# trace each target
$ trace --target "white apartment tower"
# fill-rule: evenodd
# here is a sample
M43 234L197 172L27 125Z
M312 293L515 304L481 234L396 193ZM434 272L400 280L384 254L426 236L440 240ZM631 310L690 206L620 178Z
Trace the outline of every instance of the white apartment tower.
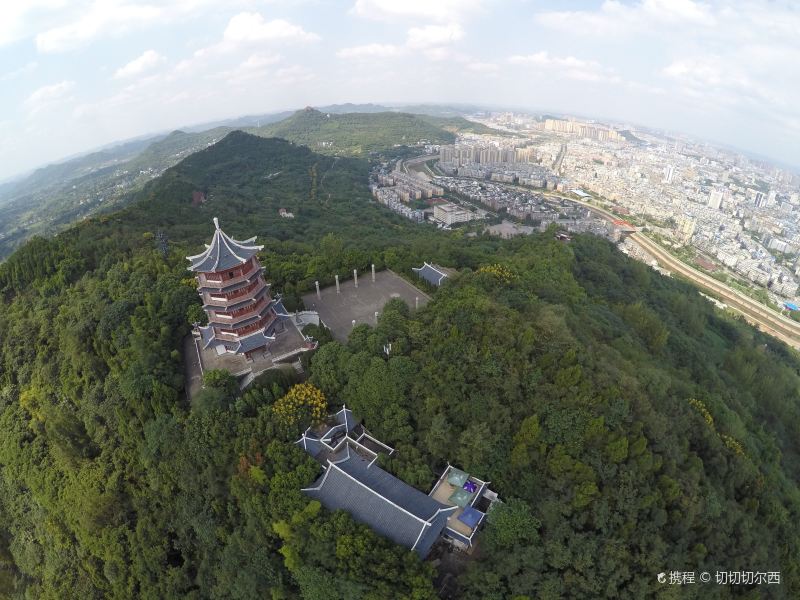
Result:
M724 196L724 191L717 189L710 191L708 202L709 207L715 210L720 210Z

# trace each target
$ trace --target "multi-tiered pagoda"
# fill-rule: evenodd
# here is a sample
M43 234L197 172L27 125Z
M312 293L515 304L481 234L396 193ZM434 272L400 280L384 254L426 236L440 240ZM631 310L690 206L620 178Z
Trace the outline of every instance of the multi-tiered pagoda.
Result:
M283 326L281 317L286 315L279 298L273 299L263 275L263 270L255 254L264 247L254 244L256 237L242 241L234 240L222 231L216 216L213 220L216 228L212 241L203 253L186 258L191 262L190 270L196 273L198 288L208 320L208 326L198 326L203 349L212 348L219 354L231 353L249 355L255 351L266 347L269 342L275 339L273 334Z

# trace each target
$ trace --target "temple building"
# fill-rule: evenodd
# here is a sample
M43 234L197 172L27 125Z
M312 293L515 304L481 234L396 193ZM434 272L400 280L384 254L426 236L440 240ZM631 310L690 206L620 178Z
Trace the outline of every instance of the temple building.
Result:
M217 355L230 354L244 355L249 358L254 351L265 348L285 326L283 317L288 317L279 297L273 298L256 255L264 246L255 245L255 237L242 241L235 240L222 231L216 216L213 220L216 228L211 242L201 254L187 257L191 264L189 269L196 274L198 289L208 320L208 325L198 327L202 349L213 349Z
M437 287L441 286L447 279L453 275L453 271L431 263L424 262L423 267L412 267L412 271L420 278Z
M373 437L354 417L351 411L344 406L324 423L307 429L296 443L321 464L324 471L310 487L300 490L306 495L317 500L329 510L346 510L356 521L366 524L379 534L425 558L437 541L442 540L465 552L471 552L475 542L475 536L492 504L499 501L496 493L490 490L485 482L449 465L429 494L419 491L376 465L379 454L393 455L396 450Z

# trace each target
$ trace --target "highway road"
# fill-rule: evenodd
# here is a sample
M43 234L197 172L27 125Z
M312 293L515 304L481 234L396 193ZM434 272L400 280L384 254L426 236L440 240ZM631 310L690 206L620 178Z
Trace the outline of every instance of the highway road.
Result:
M796 349L800 349L800 323L774 311L761 303L688 265L675 257L641 232L631 234L632 239L657 259L661 266L690 280L699 287L711 292L733 309L743 315L751 324L783 341ZM580 200L557 196L577 203L610 220L617 220L622 218L604 209Z
M711 277L689 266L670 254L653 241L641 233L633 233L631 238L656 258L662 267L677 273L690 280L697 285L712 292L730 307L744 315L747 320L765 332L775 336L795 348L800 348L800 324L772 310L755 300L733 289Z
M780 314L761 303L688 265L668 252L642 232L631 233L632 239L657 259L661 266L688 279L699 287L715 295L732 309L741 314L752 324L764 332L770 334L796 349L800 349L800 323ZM605 209L583 201L557 194L543 192L543 196L559 198L582 205L601 217L611 221L624 219ZM531 192L530 189L514 185L506 186Z

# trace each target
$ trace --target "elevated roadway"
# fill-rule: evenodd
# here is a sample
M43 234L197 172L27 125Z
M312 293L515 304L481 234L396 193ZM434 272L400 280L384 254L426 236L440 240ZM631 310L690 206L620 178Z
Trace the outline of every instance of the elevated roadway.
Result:
M764 332L770 334L796 349L800 349L800 323L793 320L773 310L761 303L688 265L671 254L643 233L638 231L630 234L631 239L656 258L663 267L682 276L704 290L710 292L724 302L733 310L743 315L747 321ZM595 214L612 222L619 222L623 218L603 208L584 201L554 193L540 192L546 197L563 199L584 206ZM505 184L508 187L526 191L532 191L528 188Z
M712 292L730 307L739 312L750 322L765 332L775 336L794 348L800 348L800 324L774 311L755 300L680 261L642 233L638 232L629 236L637 243L656 258L662 266L690 280L700 287Z
M671 254L654 241L641 232L635 232L630 235L631 239L656 258L662 267L679 274L694 283L699 287L714 294L731 308L744 316L751 324L783 341L796 349L800 349L800 323L778 313L761 303L688 265ZM580 204L611 221L617 221L621 218L607 210L583 201L562 196L558 197Z

